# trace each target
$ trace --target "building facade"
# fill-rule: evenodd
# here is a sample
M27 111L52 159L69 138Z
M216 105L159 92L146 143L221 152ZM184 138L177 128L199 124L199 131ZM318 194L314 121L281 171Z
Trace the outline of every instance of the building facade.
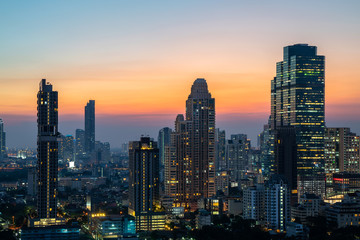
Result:
M157 148L157 144L148 137L141 137L140 141L129 142L129 166L130 164L129 173L129 214L135 217L136 227L136 231L141 231L164 230L165 216L160 205L159 167L159 149Z
M89 101L85 107L85 151L89 154L91 154L95 149L95 100L89 100Z
M243 178L244 178L247 166L248 166L248 157L250 149L250 142L247 138L247 134L235 134L231 135L231 139L226 141L226 154L227 168L229 172L231 182L232 181L238 181Z
M4 159L6 155L6 132L4 130L4 123L2 119L0 117L0 161Z
M208 198L216 194L215 177L215 99L211 97L207 84L205 79L198 78L193 83L190 94L186 102L186 118L182 114L178 115L175 122L174 141L173 149L176 157L176 195L175 202L177 207L184 207L187 209L195 210L197 207L197 200L201 198Z
M317 54L317 47L304 44L297 44L284 48L284 56L283 61L277 63L276 70L276 76L271 82L271 130L274 131L279 127L286 126L295 126L297 135L297 178L299 195L306 193L314 193L318 195L324 196L325 192L324 159L324 145L325 123L324 109L325 105L325 57Z
M265 218L267 225L268 229L277 230L281 232L286 231L286 223L290 221L291 214L290 199L290 190L288 186L287 181L284 177L280 175L275 174L271 176L270 180L265 183L265 196L264 194L265 202Z
M40 219L56 219L58 177L58 135L59 137L58 128L58 92L53 90L51 84L46 82L46 79L41 79L39 91L37 95L37 102L38 118L37 122L38 126L37 149L37 179L38 177L37 185L37 202L38 214Z

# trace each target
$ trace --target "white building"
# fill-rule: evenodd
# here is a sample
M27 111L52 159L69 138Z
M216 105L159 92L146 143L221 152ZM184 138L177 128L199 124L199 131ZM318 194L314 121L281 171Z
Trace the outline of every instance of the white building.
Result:
M243 192L243 218L246 219L252 219L256 221L260 221L263 220L264 216L264 185L262 184L257 184L257 185L246 188Z
M290 205L290 191L287 182L283 176L279 175L272 175L269 181L265 185L265 221L266 219L268 229L277 230L281 231L281 232L286 230L286 222L290 222L290 214L291 210Z

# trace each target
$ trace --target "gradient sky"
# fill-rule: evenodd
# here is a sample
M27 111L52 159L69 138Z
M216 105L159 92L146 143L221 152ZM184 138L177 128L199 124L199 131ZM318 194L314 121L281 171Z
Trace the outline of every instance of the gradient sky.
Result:
M96 135L98 140L109 141L113 147L119 147L122 142L138 139L141 134L148 134L155 138L159 129L166 126L172 127L176 114L185 112L185 104L192 82L199 77L206 78L211 94L216 98L217 126L227 130L227 134L236 133L247 133L256 146L256 136L267 121L270 109L270 80L275 76L275 63L282 60L283 46L299 43L306 43L318 46L318 53L326 56L326 121L328 126L349 127L360 135L360 13L360 0L340 1L336 0L318 1L237 1L200 0L162 1L152 0L62 1L0 1L0 118L4 118L8 139L8 147L36 145L36 96L39 81L45 77L59 93L60 131L65 134L74 134L76 128L83 128L83 118L84 106L89 99L96 99Z

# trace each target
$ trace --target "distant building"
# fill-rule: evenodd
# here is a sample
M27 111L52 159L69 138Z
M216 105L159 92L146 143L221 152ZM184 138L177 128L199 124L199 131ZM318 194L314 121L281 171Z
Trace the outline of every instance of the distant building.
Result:
M334 173L332 177L333 177L333 193L335 194L339 194L344 195L348 193L352 193L358 191L360 191L360 174L358 173L339 172L341 173Z
M86 154L91 154L95 149L95 100L89 100L89 101L85 107L85 151L88 153Z
M360 204L356 202L352 202L342 201L343 202L338 202L332 205L325 211L326 217L327 222L330 223L334 224L337 228L343 228L349 226L360 226Z
M37 171L35 167L33 168L29 168L28 171L28 185L27 194L31 196L36 196L37 190Z
M261 157L260 158L260 165L262 172L265 177L269 177L274 167L274 136L270 128L271 121L270 118L272 117L269 117L268 124L265 124L262 131L259 136L260 144Z
M349 128L325 128L325 167L327 190L327 196L330 197L335 194L335 180L332 178L339 178L334 176L334 175L342 172L346 172L350 174L360 174L360 150L359 136L356 136L356 134L351 132ZM338 186L339 181L336 181L336 185ZM337 191L339 190L337 187Z
M129 214L135 217L136 227L136 231L144 231L163 230L165 226L165 214L160 204L159 168L159 149L157 148L157 144L148 137L141 137L140 141L134 141L129 143L129 162L130 166L129 173Z
M207 211L203 209L200 209L198 215L196 217L196 227L197 229L201 229L205 226L207 226L211 225L211 214Z
M297 204L291 207L291 218L297 220L295 221L300 221L301 224L306 224L307 222L307 218L310 217L315 217L319 215L320 213L320 205L322 201L320 197L313 194L306 194L302 196L301 196L299 200L299 204Z
M296 239L308 239L307 236L306 230L303 225L298 223L292 222L287 222L286 229L286 237L293 237Z
M171 132L172 132L171 128L165 127L160 130L158 136L158 140L159 156L161 167L164 167L165 161L165 147L170 146L170 140Z
M220 192L222 192L225 196L229 195L229 186L230 182L229 179L229 175L227 171L216 172L216 180L215 178L216 185L216 189L217 193Z
M4 123L2 119L0 117L0 161L4 159L6 156L6 132L4 130Z
M235 135L231 135L231 139L226 141L226 159L229 173L231 182L232 181L238 181L243 178L244 178L246 170L246 168L248 164L248 156L250 149L250 142L247 138L247 134L233 134Z
M216 172L226 171L227 169L226 156L225 152L226 150L225 145L226 147L226 135L225 130L220 130L218 127L215 132L215 145L216 159L215 163L216 167Z
M75 140L75 157L76 162L80 162L78 161L81 160L86 152L85 149L85 131L82 129L76 129Z
M132 217L128 216L111 216L103 218L100 221L100 230L101 234L104 239L118 239L123 238L132 237L136 236L136 228L135 221Z
M74 137L71 135L66 135L64 139L63 146L63 160L68 163L69 162L74 162L75 158L74 143Z
M290 221L291 214L290 201L290 190L288 186L287 181L283 176L279 175L272 175L269 181L265 182L265 220L267 224L268 229L277 230L281 232L286 231L286 223Z

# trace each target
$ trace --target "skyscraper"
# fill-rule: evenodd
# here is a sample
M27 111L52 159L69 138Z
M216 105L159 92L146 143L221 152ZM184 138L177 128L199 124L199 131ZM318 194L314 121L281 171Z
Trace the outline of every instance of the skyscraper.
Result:
M95 149L95 100L89 100L89 101L85 107L85 151L89 154L91 154Z
M211 97L207 84L205 79L199 78L193 82L190 94L186 102L186 120L182 114L177 116L175 124L175 130L174 134L176 139L174 142L176 159L177 189L175 202L177 206L181 206L193 209L197 209L197 200L202 197L208 198L216 194L215 183L215 99Z
M58 92L53 90L51 84L46 82L46 79L42 79L40 83L39 90L37 97L37 102L38 118L37 122L38 126L37 149L37 176L38 180L37 193L37 205L39 218L47 222L54 220L56 218L57 198L58 174L58 116Z
M6 153L6 132L4 130L4 123L2 119L0 117L0 162L5 157Z
M272 132L270 127L271 121L271 117L269 117L268 124L264 124L263 130L260 134L260 151L261 149L260 165L263 175L268 178L270 175L274 168L274 136Z
M76 129L75 142L76 160L77 164L81 158L82 159L83 156L85 152L85 131L81 129Z
M296 130L297 148L297 166L298 194L302 195L306 192L324 196L325 190L324 165L324 132L325 128L324 105L324 93L325 89L324 74L325 74L324 65L325 60L324 56L317 55L317 47L304 44L297 44L284 48L284 57L283 61L277 63L276 76L271 83L271 130L274 131L278 128L284 126L294 126Z
M135 217L137 231L141 231L164 230L165 216L161 211L160 203L159 170L159 150L155 141L151 141L149 137L143 137L138 141L129 142L129 166L130 164L129 173L129 214Z
M160 169L160 182L163 187L164 177L165 162L166 154L166 147L170 146L171 139L171 135L172 129L165 127L160 130L158 136L158 145L159 151Z
M218 127L215 132L215 143L216 161L215 159L216 170L217 172L226 171L227 169L225 149L226 141L226 135L225 130L220 130Z

